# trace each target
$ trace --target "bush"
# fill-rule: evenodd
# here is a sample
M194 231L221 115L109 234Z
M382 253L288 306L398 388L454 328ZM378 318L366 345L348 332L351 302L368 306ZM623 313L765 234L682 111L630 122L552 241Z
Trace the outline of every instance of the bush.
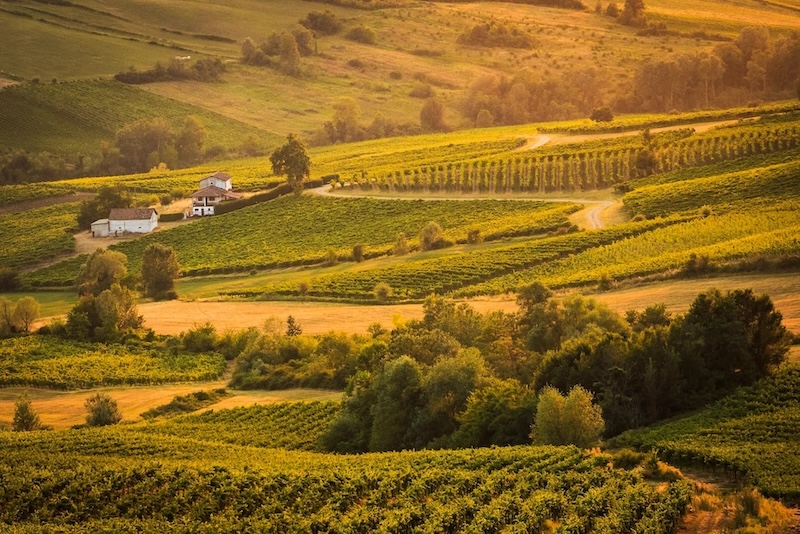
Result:
M309 29L324 35L333 35L337 33L341 30L341 24L339 20L337 20L336 15L328 10L321 12L309 12L304 19L300 20L299 23L303 26Z
M20 285L19 273L10 267L4 267L0 269L0 291L12 291L18 289Z
M389 284L383 282L379 282L374 288L373 293L376 300L380 302L384 302L388 300L393 294L393 290Z
M613 113L608 106L594 109L590 117L590 119L596 122L609 122L613 121L614 117Z
M122 416L119 411L116 401L106 394L98 393L86 399L85 406L88 412L86 423L89 426L106 426L116 424L122 420Z
M29 431L41 429L41 425L39 417L32 408L30 398L24 393L15 403L15 410L13 420L13 431Z
M424 250L433 250L447 247L452 245L453 243L445 238L442 228L435 222L431 221L421 230L419 235L420 247Z
M365 67L365 63L361 60L357 58L355 58L348 61L347 64L353 68L362 69Z
M209 352L215 349L218 339L215 327L209 321L203 325L197 325L181 336L184 348L188 351L196 353Z
M362 262L364 259L364 245L359 243L353 246L352 251L352 257L355 262Z
M374 44L376 40L376 35L374 31L370 28L363 26L359 26L351 29L346 35L347 39L365 44Z
M419 98L426 99L434 96L434 92L433 88L429 84L417 81L414 86L408 95L414 98Z

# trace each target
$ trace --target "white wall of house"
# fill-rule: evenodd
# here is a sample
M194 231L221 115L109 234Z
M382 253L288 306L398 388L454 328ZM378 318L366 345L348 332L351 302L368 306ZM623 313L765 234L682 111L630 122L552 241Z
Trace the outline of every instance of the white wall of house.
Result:
M193 206L192 213L193 216L199 216L214 215L214 205L206 206L202 205L200 206Z
M107 237L109 234L109 219L101 219L92 223L91 226L92 237Z
M112 235L118 235L126 233L148 233L154 230L158 226L157 215L154 211L150 219L120 220L109 219L109 233Z
M205 178L200 181L200 189L203 189L207 187L212 186L218 187L229 191L232 190L232 180L230 179L225 180L218 178L214 176L210 176Z

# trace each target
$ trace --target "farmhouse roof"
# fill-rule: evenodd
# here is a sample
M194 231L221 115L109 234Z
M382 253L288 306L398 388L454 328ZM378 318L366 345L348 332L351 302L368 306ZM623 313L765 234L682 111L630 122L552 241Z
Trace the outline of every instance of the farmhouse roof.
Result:
M222 171L218 171L213 174L207 177L206 179L209 178L216 178L225 181L230 180L233 178L228 174Z
M99 219L91 223L91 226L100 225L108 225L109 221L109 219L105 218L103 219Z
M217 197L221 197L233 199L237 199L242 198L241 194L226 190L213 185L204 188L196 192L191 195L192 198Z
M111 220L149 220L156 211L154 208L111 208L108 219Z

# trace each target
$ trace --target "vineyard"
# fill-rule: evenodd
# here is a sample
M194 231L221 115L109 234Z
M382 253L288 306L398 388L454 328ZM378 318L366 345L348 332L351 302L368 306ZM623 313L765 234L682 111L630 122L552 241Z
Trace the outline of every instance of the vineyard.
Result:
M220 354L192 354L181 352L177 354L156 349L136 348L120 345L100 345L69 341L47 336L27 336L0 340L0 387L19 386L28 386L58 389L77 389L115 385L143 385L185 381L199 381L216 379L225 371L225 362Z
M227 148L240 147L251 134L275 144L279 139L261 130L198 107L155 95L135 87L109 80L86 80L51 84L30 84L6 88L0 91L0 146L70 155L99 152L100 141L113 139L117 131L125 124L143 118L165 117L177 131L188 116L197 116L209 131L209 143Z
M490 240L513 236L537 234L568 224L566 216L579 208L571 204L552 204L524 201L401 201L362 199L330 199L314 197L284 198L222 215L204 219L192 224L160 232L110 247L129 256L129 270L140 270L142 252L148 244L156 241L175 248L184 274L191 275L225 272L239 272L251 269L318 263L324 261L327 247L333 247L338 259L348 260L354 245L363 244L366 257L387 254L401 231L405 233L412 248L418 247L417 233L430 221L436 221L443 229L447 238L456 242L467 242L469 230L477 230L484 239ZM74 280L81 260L73 258L44 270L50 280L45 280L41 273L33 273L28 279L30 283L58 285L66 280ZM220 247L220 239L224 239L225 245Z
M305 402L286 403L211 411L196 415L188 415L165 421L136 426L136 431L140 432L239 445L294 450L316 450L317 440L334 419L340 407L337 402Z
M668 533L676 525L690 499L690 485L680 481L655 486L644 480L639 472L608 468L609 459L569 447L523 447L338 456L225 444L194 438L144 434L137 431L135 427L50 433L0 434L2 493L0 497L0 523L12 523L21 533L59 524L75 533L109 529L116 531L203 532L236 531L285 532L343 531L358 532L388 532L499 531L507 527L536 532L553 524L572 531Z
M409 260L405 263L361 271L318 276L306 280L306 295L320 297L342 297L352 299L372 299L374 286L380 282L387 283L393 290L393 298L398 300L422 298L432 293L442 294L458 290L467 291L476 284L514 273L538 265L600 246L609 245L619 240L641 234L660 227L679 223L681 218L674 218L629 223L602 230L542 238L505 246L474 250L467 253L428 259ZM269 286L258 287L246 292L238 291L229 294L241 296L256 296L299 295L298 284L276 283Z
M795 498L800 497L800 440L797 431L800 420L800 368L795 366L782 369L774 376L766 379L692 415L651 427L627 432L614 439L613 446L630 446L645 450L658 449L663 456L677 462L701 463L711 468L722 469L740 474L767 495Z
M33 209L21 214L0 214L0 239L3 243L3 253L0 257L0 267L11 267L18 268L73 251L75 247L75 239L71 233L77 225L78 202Z
M621 137L613 141L602 142L593 147L585 143L578 147L567 145L540 148L531 154L478 160L461 159L456 162L440 162L434 165L417 162L415 167L366 174L360 179L354 176L351 185L363 189L376 189L397 192L474 193L536 193L569 192L602 189L636 177L645 171L660 173L708 165L719 162L797 149L800 136L800 127L787 118L786 123L758 122L733 128L720 128L704 134L694 135L693 130L673 132L656 135L646 144L643 138ZM654 160L645 168L639 160L644 151L652 151Z

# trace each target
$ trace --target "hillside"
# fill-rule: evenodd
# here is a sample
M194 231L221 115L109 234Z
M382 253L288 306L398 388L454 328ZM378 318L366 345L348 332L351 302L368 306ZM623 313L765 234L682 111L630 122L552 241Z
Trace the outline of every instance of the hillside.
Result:
M177 56L197 58L220 57L228 67L220 82L159 82L142 86L146 91L218 114L273 134L302 133L309 137L333 117L345 97L356 100L355 120L366 128L378 114L393 124L418 126L424 99L435 94L445 107L444 122L454 129L474 126L480 106L489 108L499 123L501 110L492 101L506 99L503 77L522 81L529 93L536 92L543 108L528 108L533 120L588 116L594 107L623 102L640 61L675 58L679 54L709 52L758 20L776 39L800 28L798 8L789 3L740 1L734 5L718 0L705 0L685 6L661 0L647 1L646 14L652 24L666 23L668 32L649 36L594 11L594 5L578 10L495 2L460 3L395 1L368 10L321 3L278 0L266 11L260 1L248 0L232 6L224 2L148 3L83 0L78 2L50 3L26 0L0 3L0 22L6 30L0 38L0 48L17 52L0 57L0 79L45 82L113 76L130 68L148 69L158 61L166 65ZM271 34L292 30L308 13L329 10L343 26L336 35L318 35L313 44L314 54L301 58L302 76L288 76L274 69L240 64L241 44L249 36L258 44ZM475 27L488 22L530 35L532 47L519 49L458 44L460 37ZM757 98L742 87L715 104L724 107L743 105ZM375 33L373 44L347 39L348 30L366 27ZM21 138L11 145L41 151L48 139ZM22 114L28 97L23 89L6 105ZM55 110L56 116L43 115L40 122L53 122L53 132L70 120ZM788 86L756 96L769 99L794 95ZM541 85L519 73L535 73L551 85ZM521 114L514 122L526 122ZM466 113L465 107L479 107Z

